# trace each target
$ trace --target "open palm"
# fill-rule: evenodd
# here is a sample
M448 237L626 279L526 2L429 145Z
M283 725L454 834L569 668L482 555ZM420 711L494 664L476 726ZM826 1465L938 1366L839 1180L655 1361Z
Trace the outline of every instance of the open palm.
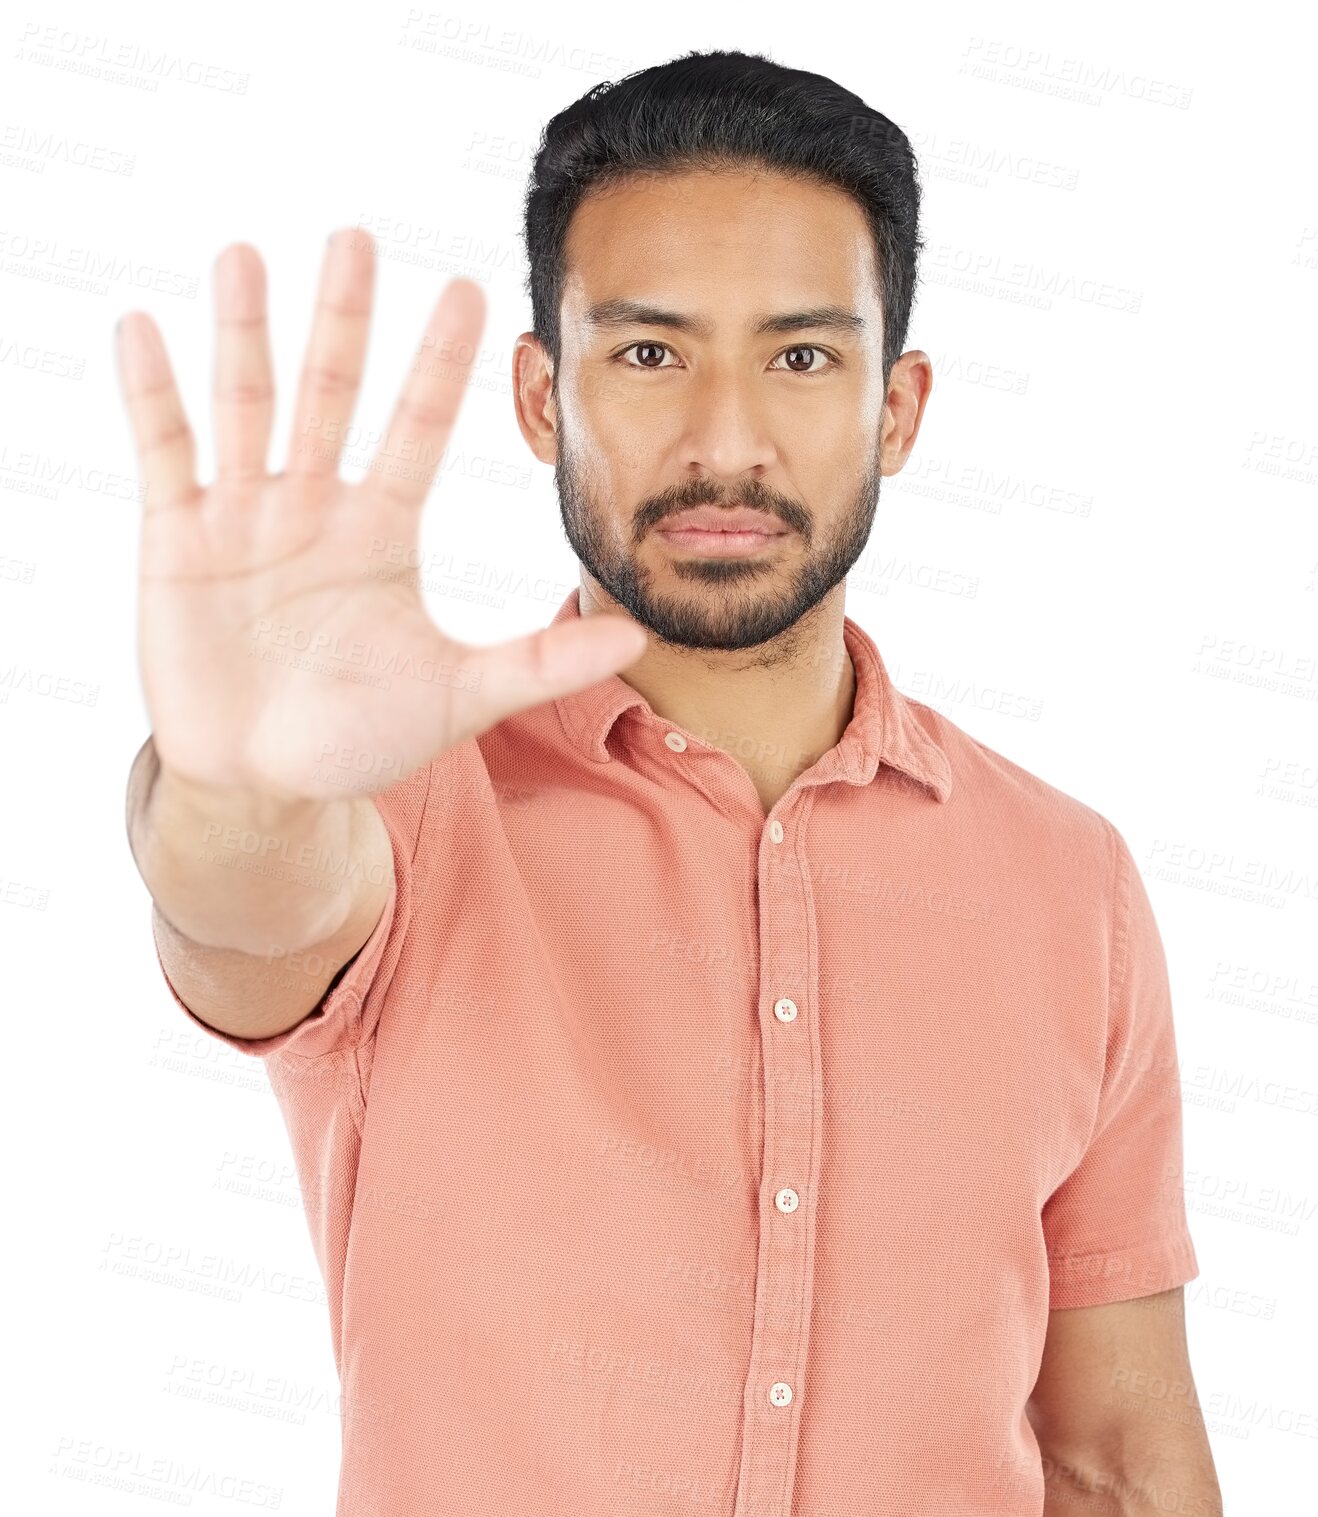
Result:
M130 312L119 326L118 368L146 489L140 557L139 660L161 764L197 784L289 799L383 790L446 750L516 711L579 689L631 663L646 647L643 629L617 614L573 619L492 647L466 646L438 629L425 608L415 567L422 510L457 416L484 320L484 296L475 282L456 278L442 291L380 447L360 483L339 478L342 445L360 388L371 315L376 245L365 231L344 228L330 238L296 405L286 467L276 475L267 470L274 404L264 268L256 250L243 243L226 248L216 265L217 332L215 373L216 479L205 488L196 483L196 447L157 327L144 312Z

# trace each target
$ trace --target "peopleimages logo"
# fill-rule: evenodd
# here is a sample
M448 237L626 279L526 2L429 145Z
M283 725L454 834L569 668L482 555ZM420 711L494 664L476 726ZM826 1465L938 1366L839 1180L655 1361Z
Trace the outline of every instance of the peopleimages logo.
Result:
M229 68L131 42L114 41L107 35L64 28L56 24L29 22L23 28L16 60L106 79L156 90L162 80L195 85L237 95L246 95L250 75Z
M92 1439L62 1435L55 1448L53 1472L71 1478L161 1500L173 1505L188 1505L197 1494L219 1497L274 1511L282 1505L284 1489L219 1470Z
M369 673L401 677L468 690L479 688L480 672L426 658L416 658L357 639L345 640L338 636L296 627L289 623L262 618L256 622L253 641L267 646L250 650L257 656L278 661L277 649L287 648L313 659L326 658L325 671L332 670L334 662L359 668Z

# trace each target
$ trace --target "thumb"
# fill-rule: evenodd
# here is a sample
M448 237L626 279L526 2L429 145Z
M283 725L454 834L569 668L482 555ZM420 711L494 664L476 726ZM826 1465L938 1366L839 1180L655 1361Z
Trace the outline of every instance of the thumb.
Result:
M482 705L490 724L514 713L583 689L635 662L648 647L648 634L635 621L615 614L598 614L571 619L487 649L467 649L463 660L477 672Z

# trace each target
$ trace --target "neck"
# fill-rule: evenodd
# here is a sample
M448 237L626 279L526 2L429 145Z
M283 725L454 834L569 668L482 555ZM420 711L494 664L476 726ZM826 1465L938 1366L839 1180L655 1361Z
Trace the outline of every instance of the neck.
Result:
M852 715L856 676L843 637L845 581L783 634L758 647L742 650L688 649L671 646L652 636L645 653L618 676L644 697L656 714L733 756L747 770L767 812L798 775L839 741ZM627 612L602 589L583 575L579 599L580 615Z

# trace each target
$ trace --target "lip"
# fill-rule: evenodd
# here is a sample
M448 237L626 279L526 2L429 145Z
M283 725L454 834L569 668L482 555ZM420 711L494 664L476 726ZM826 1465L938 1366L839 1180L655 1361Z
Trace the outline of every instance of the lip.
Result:
M695 551L706 557L729 557L742 556L760 551L788 535L782 531L718 531L693 528L674 530L660 529L659 535L671 546Z
M783 535L786 530L781 522L763 512L744 508L725 508L702 506L680 511L665 519L659 529L666 534L694 530L712 533L753 533L761 535Z
M764 513L743 508L731 509L705 506L682 511L667 519L656 530L670 546L695 551L706 557L736 557L756 552L787 535L787 530L780 522Z

